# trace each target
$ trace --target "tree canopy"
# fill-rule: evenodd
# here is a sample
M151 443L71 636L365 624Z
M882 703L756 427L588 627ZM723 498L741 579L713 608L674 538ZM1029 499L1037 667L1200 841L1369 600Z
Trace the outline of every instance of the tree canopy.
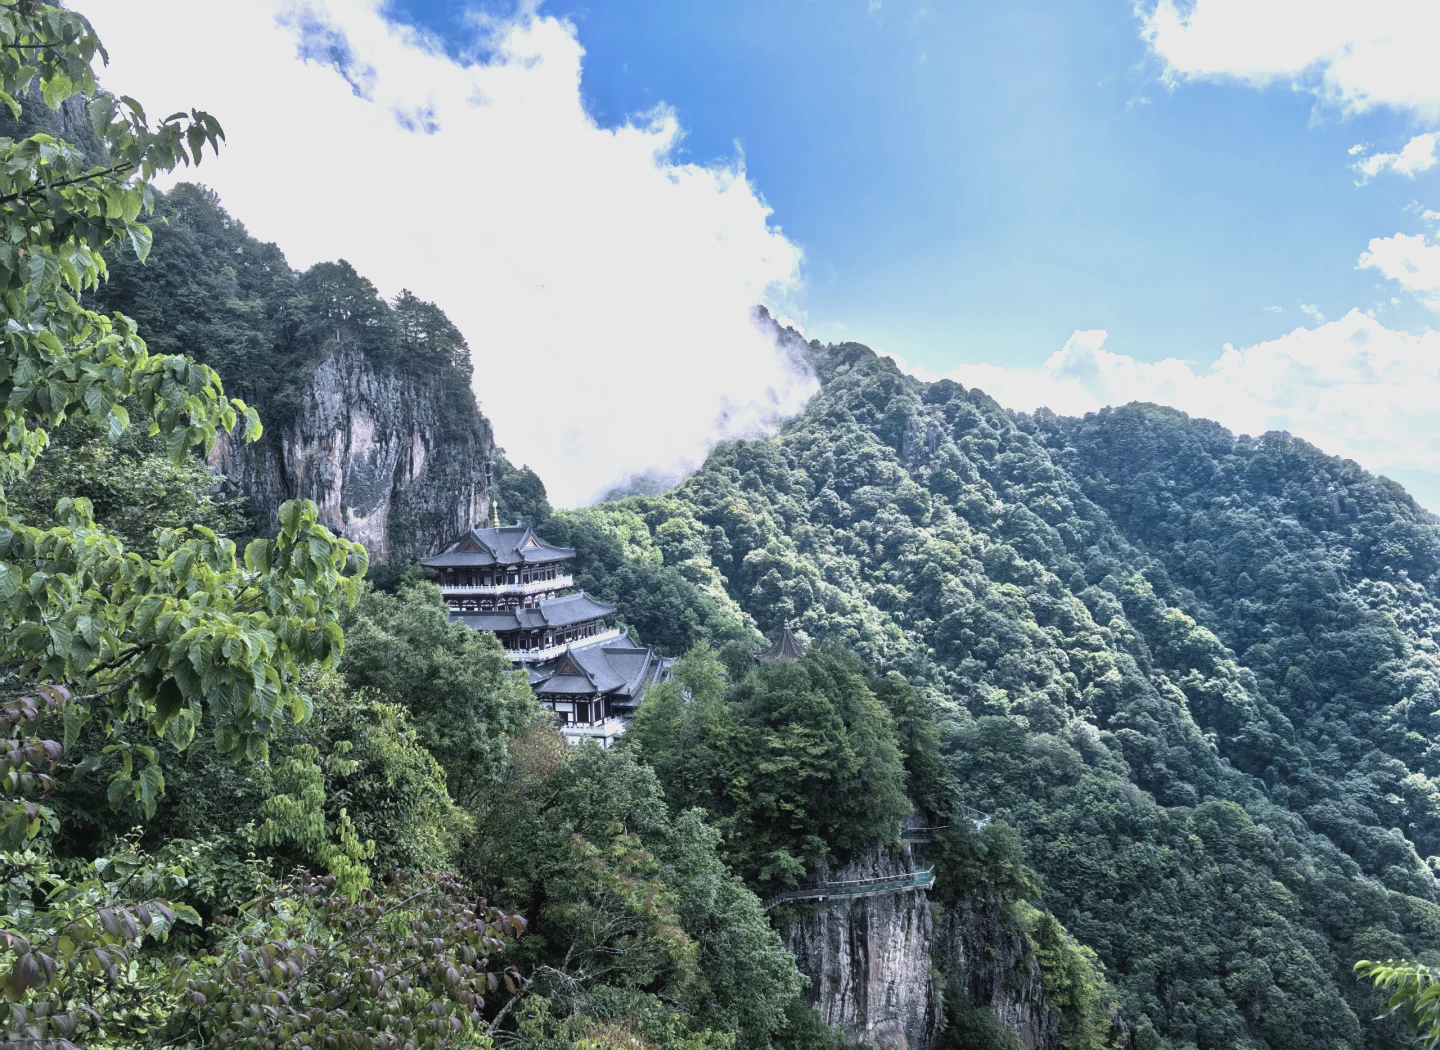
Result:
M842 645L875 673L900 672L913 695L870 688L889 703L911 752L909 776L944 806L946 770L963 800L1017 828L1027 863L1043 877L1043 903L1103 963L1139 1045L1218 1047L1402 1046L1394 1021L1372 1022L1381 1000L1349 974L1355 958L1414 956L1440 948L1440 917L1428 835L1437 810L1425 699L1439 685L1432 628L1439 526L1393 485L1282 434L1243 440L1172 411L1137 405L1076 420L1010 415L983 393L948 381L921 384L859 344L809 347L822 386L806 410L771 439L723 444L673 492L627 498L584 511L593 531L609 531L620 566L702 584L716 606L770 634L791 621L804 639ZM657 708L656 733L694 748L709 730L679 730L697 716ZM653 594L615 591L622 617L649 615ZM992 877L1025 880L1002 861ZM678 763L679 783L705 759Z

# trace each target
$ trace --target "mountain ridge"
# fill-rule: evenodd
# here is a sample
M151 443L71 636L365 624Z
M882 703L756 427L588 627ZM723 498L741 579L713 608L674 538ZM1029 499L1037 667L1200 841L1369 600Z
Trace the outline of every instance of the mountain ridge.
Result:
M1382 603L1367 622L1335 621L1353 651L1370 658L1350 679L1385 682L1311 729L1290 694L1273 688L1273 665L1247 665L1221 639L1228 629L1180 580L1185 561L1134 541L1064 463L1074 425L1010 414L985 394L945 381L924 385L860 344L811 345L822 386L805 411L769 440L722 444L697 472L669 493L557 514L559 531L646 526L627 548L693 581L714 575L726 596L767 633L790 621L809 639L834 638L878 669L897 669L927 691L940 717L949 765L973 803L1021 829L1029 860L1046 878L1045 902L1075 936L1098 952L1116 982L1138 1046L1400 1046L1394 1024L1371 1022L1378 1002L1347 973L1355 958L1428 952L1440 947L1440 912L1433 873L1412 844L1431 842L1433 753L1413 740L1378 694L1406 682L1405 717L1416 717L1436 683L1432 564L1440 527L1397 489L1289 437L1254 438L1255 448L1348 484L1335 493L1342 509L1380 502L1326 540L1353 565L1350 605ZM1288 523L1303 511L1333 515L1331 493L1281 484L1267 508L1270 546L1294 560L1303 530ZM1300 581L1300 591L1247 613L1261 628L1315 585ZM630 622L656 619L643 593L615 594ZM1155 425L1214 434L1214 425L1162 412ZM1326 757L1347 716L1372 728ZM1394 628L1375 649L1379 621Z

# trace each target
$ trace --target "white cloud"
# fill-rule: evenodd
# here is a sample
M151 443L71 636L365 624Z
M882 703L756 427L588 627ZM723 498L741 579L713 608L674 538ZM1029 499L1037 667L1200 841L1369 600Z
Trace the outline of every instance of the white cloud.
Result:
M1440 399L1440 330L1417 335L1389 329L1355 309L1344 317L1314 329L1298 328L1286 336L1241 350L1228 345L1213 368L1199 373L1177 358L1148 364L1104 349L1106 331L1078 331L1038 369L1012 368L988 364L962 365L946 377L968 386L979 387L1007 407L1029 412L1041 406L1072 415L1133 401L1157 402L1218 421L1236 432L1255 435L1272 429L1287 430L1331 453L1353 458L1373 471L1440 472L1440 419L1433 407Z
M1370 180L1380 173L1387 170L1413 178L1420 172L1428 170L1437 163L1435 149L1438 136L1435 132L1414 136L1399 153L1377 153L1354 165L1353 169L1362 175L1361 184Z
M1440 65L1434 58L1440 47L1440 4L1427 0L1199 0L1182 5L1175 0L1135 0L1143 35L1173 81L1192 79L1232 80L1258 87L1279 83L1313 93L1319 100L1349 114L1384 106L1428 117L1440 116Z
M800 251L769 223L770 212L739 164L701 167L672 159L681 134L675 115L663 109L615 131L599 128L584 109L579 83L583 51L567 23L537 16L494 25L487 58L451 59L431 40L382 18L383 0L256 0L250 4L160 0L86 0L85 9L113 56L104 83L140 99L153 114L194 106L213 111L227 130L228 145L197 173L259 238L277 241L296 267L344 256L388 294L405 287L443 307L471 342L477 395L512 458L536 468L559 504L583 503L631 473L670 474L694 464L717 437L752 433L801 406L813 383L793 371L749 319L751 305L768 300L780 306L798 281Z
M1325 319L1323 314L1315 304L1301 304L1300 307L1301 312L1311 317L1318 323L1324 323Z
M1399 281L1402 286L1414 293L1431 309L1440 310L1440 244L1430 244L1424 234L1408 235L1398 234L1391 237L1371 239L1368 250L1359 257L1358 267L1378 269L1388 278Z

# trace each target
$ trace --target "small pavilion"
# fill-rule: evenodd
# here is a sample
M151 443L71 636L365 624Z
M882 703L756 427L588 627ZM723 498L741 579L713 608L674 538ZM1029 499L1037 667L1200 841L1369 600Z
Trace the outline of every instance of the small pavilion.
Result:
M787 623L770 648L763 652L755 654L754 658L758 661L776 661L793 662L801 660L805 655L803 647L791 630Z

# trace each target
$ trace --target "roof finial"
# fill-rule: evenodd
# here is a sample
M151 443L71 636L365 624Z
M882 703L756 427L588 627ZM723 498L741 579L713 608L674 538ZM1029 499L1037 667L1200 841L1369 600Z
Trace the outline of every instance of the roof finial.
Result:
M498 514L498 502L492 495L491 508L491 527L495 529L500 529L500 522Z

